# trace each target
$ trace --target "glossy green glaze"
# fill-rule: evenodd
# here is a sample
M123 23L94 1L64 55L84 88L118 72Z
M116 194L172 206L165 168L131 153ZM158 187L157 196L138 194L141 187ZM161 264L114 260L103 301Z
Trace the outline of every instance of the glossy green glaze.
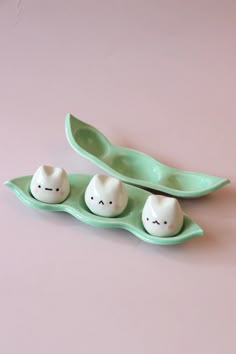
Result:
M71 189L70 194L66 200L60 204L47 204L39 201L33 198L30 192L30 183L33 176L26 176L17 178L6 182L6 185L11 188L22 201L33 207L54 211L64 211L72 215L81 221L88 224L96 226L126 229L144 241L155 244L167 245L171 245L180 243L197 236L201 236L203 233L202 229L187 216L184 216L184 224L182 230L177 236L167 237L158 237L152 236L145 232L143 227L141 218L142 210L146 200L150 193L139 188L126 184L126 188L129 199L127 207L121 215L117 217L109 218L98 216L91 213L85 204L84 199L84 194L87 186L93 176L80 174L69 174L69 178Z
M121 180L127 183L164 192L171 195L181 197L198 197L218 189L228 183L228 179L208 175L200 173L180 170L167 166L163 164L151 157L139 151L113 145L109 141L102 133L92 126L68 114L66 117L66 121L65 125L67 138L72 147L79 153L93 162L108 173Z

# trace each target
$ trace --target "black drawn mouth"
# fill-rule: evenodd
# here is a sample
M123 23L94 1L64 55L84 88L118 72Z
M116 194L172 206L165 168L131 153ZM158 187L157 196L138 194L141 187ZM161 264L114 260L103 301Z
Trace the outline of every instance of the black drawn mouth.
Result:
M159 225L160 225L160 223L156 220L151 223L155 224L155 223Z
M45 190L52 191L54 189L49 188L45 188Z
M103 204L105 203L101 200L100 202L99 200L99 204L105 205Z

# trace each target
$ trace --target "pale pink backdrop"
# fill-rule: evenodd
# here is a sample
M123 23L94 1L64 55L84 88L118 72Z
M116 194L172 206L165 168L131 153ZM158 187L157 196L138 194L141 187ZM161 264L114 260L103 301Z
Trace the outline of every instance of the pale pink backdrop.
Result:
M0 354L236 354L236 349L236 188L236 39L236 1L231 1L101 0L74 1L44 0L0 0L0 159L1 163L0 192ZM141 150L172 166L231 178L231 184L207 197L181 202L185 211L203 227L205 235L178 246L166 247L146 244L125 231L96 228L83 224L69 215L36 210L21 203L12 192L2 184L5 180L18 176L32 174L40 164L47 163L60 166L71 172L96 173L99 169L73 151L67 142L64 131L64 117L68 111L97 127L116 144Z

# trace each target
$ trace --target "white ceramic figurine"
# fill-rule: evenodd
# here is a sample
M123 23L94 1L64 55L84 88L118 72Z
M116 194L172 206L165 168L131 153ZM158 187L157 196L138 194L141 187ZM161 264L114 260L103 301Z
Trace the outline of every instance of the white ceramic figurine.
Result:
M144 227L148 233L154 236L163 237L172 236L177 235L180 231L183 225L183 213L181 208L177 199L163 196L159 195L150 195L147 199L143 209L142 216L142 220Z
M128 202L128 198L126 190L124 184L119 180L113 177L102 175L96 174L91 180L86 189L85 194L85 202L88 208L95 214L101 216L108 217L112 217L120 215L126 207Z
M70 186L67 174L64 169L50 166L46 165L42 165L44 166L39 167L33 176L30 187L31 192L35 199L43 202L52 204L56 203L60 203L64 201L68 197L70 190Z

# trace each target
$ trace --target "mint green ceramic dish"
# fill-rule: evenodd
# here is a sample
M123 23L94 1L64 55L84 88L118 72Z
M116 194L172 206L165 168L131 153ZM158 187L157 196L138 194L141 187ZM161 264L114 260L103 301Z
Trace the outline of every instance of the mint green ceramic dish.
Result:
M141 152L111 144L105 136L94 127L68 114L66 117L65 125L67 138L72 147L79 153L93 162L108 173L124 182L138 186L144 187L163 192L178 197L198 197L209 193L220 188L229 182L228 179L217 177L195 172L185 171L166 166L153 158Z
M54 211L63 211L72 215L76 218L85 223L95 226L118 228L126 229L144 241L155 244L166 245L172 245L180 243L197 236L201 236L203 233L202 229L187 216L184 216L184 224L182 230L177 236L167 237L158 237L152 236L145 232L143 227L141 218L142 210L146 200L150 193L139 188L126 184L126 187L129 199L127 207L120 216L113 218L100 217L91 213L84 202L84 194L87 186L92 177L91 175L77 174L69 174L69 178L71 189L70 194L66 200L60 204L47 204L39 201L33 198L30 192L30 183L33 176L25 176L13 179L4 183L15 192L19 199L33 207Z

